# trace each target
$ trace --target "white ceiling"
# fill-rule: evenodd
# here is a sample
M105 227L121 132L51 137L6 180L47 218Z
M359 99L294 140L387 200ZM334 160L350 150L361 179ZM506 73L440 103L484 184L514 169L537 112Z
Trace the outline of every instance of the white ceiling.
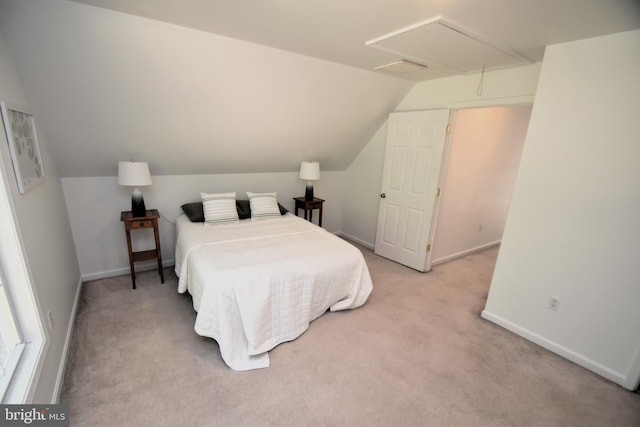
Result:
M640 28L640 1L636 0L304 0L134 0L73 0L79 3L96 6L251 42L359 68L370 70L385 64L412 58L367 46L366 42L440 15L481 37L534 62L541 61L546 45L576 40ZM404 75L407 79L419 81L456 74L460 71L430 65L427 70ZM433 43L447 52L449 45L445 39L435 37Z

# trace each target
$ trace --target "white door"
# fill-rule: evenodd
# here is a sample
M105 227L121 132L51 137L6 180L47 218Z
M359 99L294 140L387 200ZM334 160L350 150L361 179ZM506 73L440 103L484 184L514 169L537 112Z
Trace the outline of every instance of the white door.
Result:
M389 116L388 127L375 248L375 253L420 271L427 271L431 268L427 246L432 238L432 223L436 202L449 116L449 109L424 111L393 113Z

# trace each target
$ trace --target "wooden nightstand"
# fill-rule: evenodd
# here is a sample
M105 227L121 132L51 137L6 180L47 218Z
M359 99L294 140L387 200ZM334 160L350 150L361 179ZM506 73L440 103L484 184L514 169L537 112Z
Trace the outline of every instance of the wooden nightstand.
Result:
M304 209L304 218L312 222L312 209L319 209L319 225L321 228L322 224L323 204L325 200L319 198L315 198L311 201L306 201L304 197L294 197L295 205L295 213L298 217L298 209Z
M134 262L143 261L153 259L157 259L159 272L161 279L161 283L164 283L164 278L158 224L159 214L156 209L146 210L145 216L141 217L134 217L131 211L125 211L121 212L121 219L124 223L125 227L130 265L133 289L136 289ZM147 229L148 228L153 228L155 236L155 249L143 251L133 252L131 240L131 230Z

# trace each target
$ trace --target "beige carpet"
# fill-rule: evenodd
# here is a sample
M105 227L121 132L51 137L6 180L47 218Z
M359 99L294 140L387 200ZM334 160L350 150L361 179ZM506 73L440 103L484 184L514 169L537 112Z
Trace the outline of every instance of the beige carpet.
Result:
M71 426L579 426L640 426L640 394L630 392L479 317L487 294L497 252L495 248L435 267L432 272L424 275L363 250L374 281L374 290L366 306L351 311L328 313L312 323L310 329L295 341L280 345L270 352L270 368L245 372L234 372L223 363L215 340L199 337L193 330L195 316L189 295L178 295L175 275L167 269L165 284L161 284L155 271L138 274L138 290L132 291L128 275L84 284L62 400L69 404Z

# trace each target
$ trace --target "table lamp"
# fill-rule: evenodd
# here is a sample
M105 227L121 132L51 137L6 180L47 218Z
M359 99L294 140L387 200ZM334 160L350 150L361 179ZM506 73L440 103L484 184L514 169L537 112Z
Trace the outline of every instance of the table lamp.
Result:
M133 217L142 217L146 215L146 208L144 202L142 193L138 187L151 185L152 182L147 162L137 162L134 160L129 161L120 161L118 164L118 184L124 186L130 186L134 187L132 194L131 205L131 209Z
M302 161L301 165L299 177L302 179L307 180L305 195L305 201L313 201L314 197L313 189L313 185L312 181L320 179L320 172L319 163L316 161Z

